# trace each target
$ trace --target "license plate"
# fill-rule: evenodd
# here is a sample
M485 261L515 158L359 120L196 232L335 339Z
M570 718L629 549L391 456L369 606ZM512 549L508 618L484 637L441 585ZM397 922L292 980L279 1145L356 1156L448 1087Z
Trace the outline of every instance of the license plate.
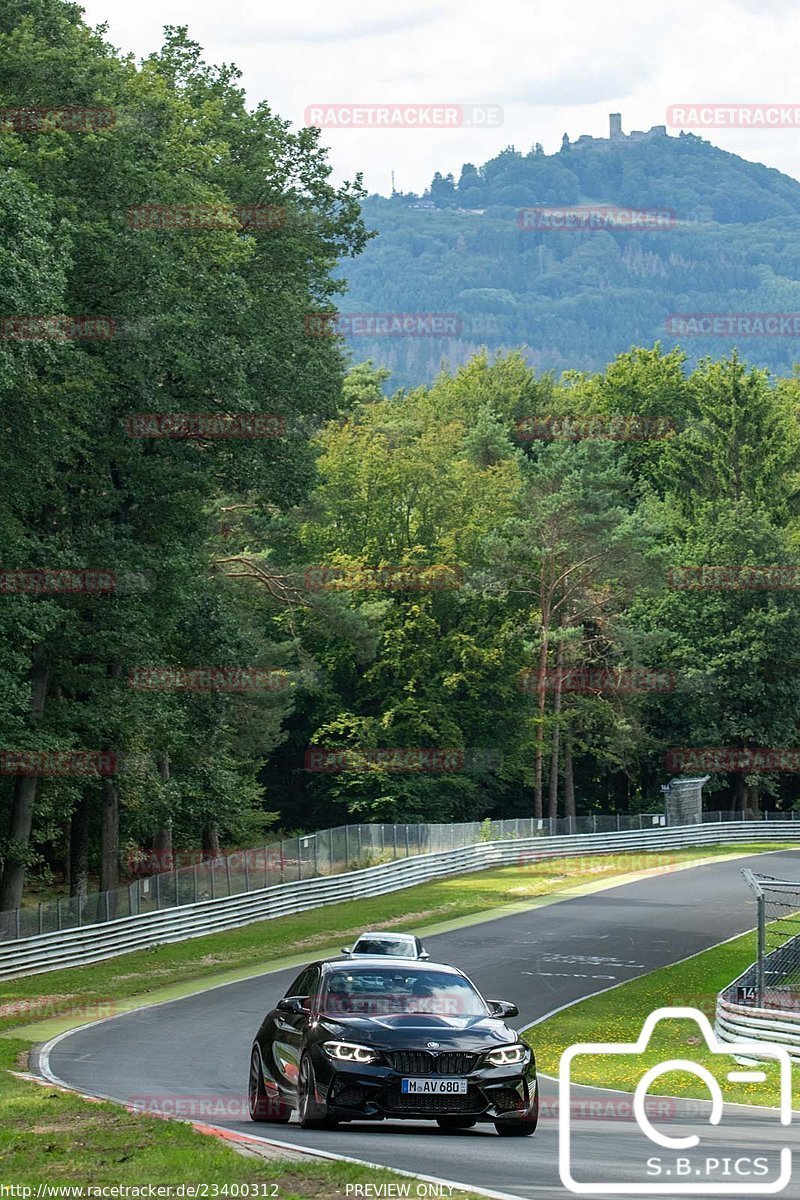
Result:
M401 1093L406 1094L466 1094L468 1087L466 1080L458 1079L418 1078L403 1078L401 1085Z

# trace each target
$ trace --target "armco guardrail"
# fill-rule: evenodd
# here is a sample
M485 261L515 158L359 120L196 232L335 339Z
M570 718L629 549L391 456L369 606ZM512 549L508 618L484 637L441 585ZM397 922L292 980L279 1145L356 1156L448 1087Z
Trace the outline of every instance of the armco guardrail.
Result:
M762 994L759 990L759 963L754 963L718 995L716 1006L716 1031L720 1041L733 1042L740 1040L761 1041L785 1047L793 1059L800 1062L800 1009L793 995L773 986L763 992L763 1003L746 1004L739 1001L740 988L751 990L759 998ZM785 958L796 964L797 945L788 944L769 955L765 962L776 976L780 976L781 959ZM791 939L795 944L799 939Z
M800 1012L758 1008L737 1003L728 998L728 988L717 998L716 1015L716 1030L718 1038L723 1042L750 1041L760 1041L785 1047L789 1052L793 1060L800 1062Z
M227 897L297 880L340 874L397 859L457 849L480 842L515 838L632 831L666 825L664 814L597 814L570 818L515 818L480 822L391 824L367 823L324 829L225 855L205 856L198 852L135 852L128 857L127 868L134 876L131 882L113 890L59 898L33 906L0 912L0 941L14 941L35 936Z
M659 828L636 832L526 838L480 843L451 850L411 857L340 875L286 883L264 889L39 936L0 945L0 980L88 963L159 944L182 941L257 921L316 908L330 903L379 895L435 879L517 862L534 862L551 857L577 854L600 855L618 851L649 851L751 841L757 836L759 840L800 841L800 821L742 822Z

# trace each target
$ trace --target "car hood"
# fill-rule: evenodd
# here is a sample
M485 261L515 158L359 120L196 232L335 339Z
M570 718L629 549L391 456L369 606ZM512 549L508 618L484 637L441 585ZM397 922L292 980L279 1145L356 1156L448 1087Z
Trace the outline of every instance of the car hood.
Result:
M381 1016L324 1016L319 1019L319 1030L329 1035L387 1050L410 1049L426 1049L428 1042L437 1041L439 1050L478 1051L518 1041L519 1035L501 1019L482 1016L467 1017L403 1014Z

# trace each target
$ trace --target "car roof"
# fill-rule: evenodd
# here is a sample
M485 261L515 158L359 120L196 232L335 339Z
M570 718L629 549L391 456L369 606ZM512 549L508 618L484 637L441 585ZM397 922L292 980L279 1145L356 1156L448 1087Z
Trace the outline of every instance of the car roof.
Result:
M416 935L403 932L377 931L366 931L359 935L357 941L367 938L387 938L408 941L416 941Z
M399 956L379 955L364 955L355 960L349 957L327 960L322 960L316 964L326 971L346 967L353 969L359 969L365 967L388 967L423 973L433 970L439 971L456 976L463 976L463 972L449 964L442 964Z

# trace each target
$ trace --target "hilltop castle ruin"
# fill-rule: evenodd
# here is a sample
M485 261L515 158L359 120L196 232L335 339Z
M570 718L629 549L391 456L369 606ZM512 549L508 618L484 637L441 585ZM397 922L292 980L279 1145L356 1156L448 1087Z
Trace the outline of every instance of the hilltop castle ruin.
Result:
M563 134L562 149L584 146L591 144L606 147L612 145L627 144L644 141L657 137L668 137L666 125L655 125L646 131L633 131L628 134L622 132L622 117L620 113L610 113L609 118L609 136L605 138L597 138L591 135L582 134L572 143L567 134Z

